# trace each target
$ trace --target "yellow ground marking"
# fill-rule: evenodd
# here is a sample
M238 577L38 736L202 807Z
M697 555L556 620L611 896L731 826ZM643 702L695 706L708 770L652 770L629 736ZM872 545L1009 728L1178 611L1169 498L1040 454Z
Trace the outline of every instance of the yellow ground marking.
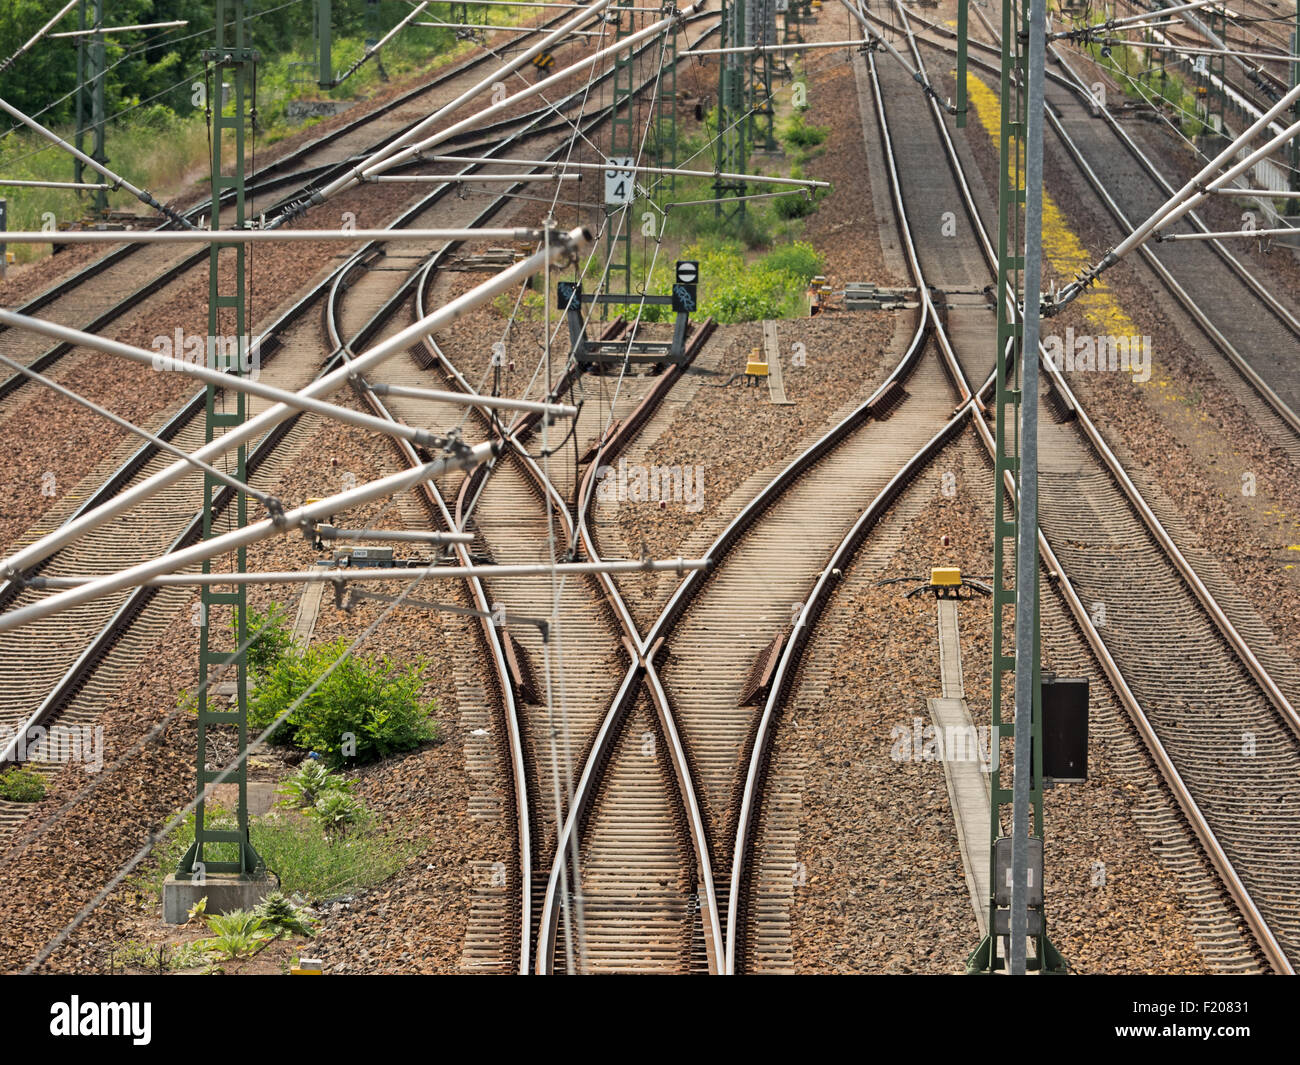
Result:
M1062 279L1069 280L1092 264L1092 256L1069 227L1063 213L1053 198L1044 189L1042 233L1044 259ZM1104 282L1097 282L1075 301L1090 324L1099 334L1115 336L1136 336L1141 334L1135 323L1129 318ZM977 119L991 138L995 147L1000 147L1000 105L996 94L975 75L967 74L968 98Z

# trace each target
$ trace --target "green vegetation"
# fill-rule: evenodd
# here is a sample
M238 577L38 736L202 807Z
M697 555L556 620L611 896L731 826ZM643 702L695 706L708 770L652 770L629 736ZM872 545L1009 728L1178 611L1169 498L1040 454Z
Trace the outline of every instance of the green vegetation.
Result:
M146 943L139 941L130 941L117 948L111 953L109 962L110 972L125 968L134 968L157 974L181 971L195 968L206 963L208 959L207 951L196 943Z
M348 642L342 638L330 644L285 652L268 667L249 700L249 727L260 733L292 706L296 707L272 736L272 741L319 752L331 767L365 763L439 739L438 727L429 717L437 703L419 701L424 665L402 667L384 656L343 656Z
M330 836L318 820L291 812L276 811L251 820L250 833L253 845L279 880L282 892L316 903L357 891L381 882L399 871L418 851L418 845L403 838L395 828L382 832L368 812L364 826L344 836ZM194 839L194 818L191 812L172 834L157 846L147 880L153 895L161 896L163 878L173 870ZM215 829L235 829L233 814L208 803L208 824ZM205 849L210 862L234 858L233 844L214 844Z
M315 759L306 759L297 772L283 781L276 793L287 796L281 804L292 809L312 810L321 798L332 792L348 792L355 783L329 771L323 763Z
M246 653L248 668L254 678L260 677L274 667L288 652L293 645L292 630L280 604L272 601L266 612L248 609L246 625L248 637L252 639ZM230 622L232 637L238 638L233 615Z
M796 110L790 117L781 133L781 139L787 151L794 155L800 156L808 149L821 145L829 135L830 127L806 125L803 111Z
M22 766L12 768L0 774L0 799L17 802L38 802L44 799L46 794L46 784L44 778L34 770Z
M223 915L210 915L206 917L207 928L213 933L211 937L198 941L195 945L209 955L221 960L231 960L254 955L278 938L278 934L267 926L267 920L250 911L236 910Z
M1112 72L1126 96L1159 106L1163 104L1174 110L1173 119L1186 137L1193 138L1204 132L1206 126L1198 115L1197 96L1185 78L1164 68L1151 71L1147 54L1143 49L1123 47L1103 51L1101 44L1092 43L1084 46L1098 64Z
M700 310L702 315L711 315L724 324L775 318L799 317L807 313L805 293L809 282L821 269L821 258L809 243L797 242L773 250L755 261L746 263L736 247L721 246L709 248L696 246L688 249L685 258L700 258L702 280Z
M141 31L105 37L106 154L111 168L166 200L207 170L208 136L202 96L193 86L206 80L201 52L212 46L214 7L210 0L111 0L105 18L117 25L188 19L187 27L152 34ZM313 4L248 4L250 45L258 50L256 139L248 146L253 153L304 127L287 119L288 106L297 99L350 99L371 94L386 78L398 78L457 59L474 48L449 29L409 26L383 48L379 61L373 58L334 90L317 88ZM74 134L77 47L74 39L45 39L4 74L0 95L70 141ZM333 62L336 73L347 69L364 51L368 34L393 27L410 9L402 0L333 0ZM29 130L16 131L6 115L0 127L0 175L10 179L71 181L72 161ZM0 189L9 202L9 229L39 230L47 213L59 224L83 217L92 203L70 190ZM12 54L60 9L65 0L4 0L0 17L0 60ZM530 8L471 6L474 21L486 15L492 25L508 25L537 14ZM109 192L110 209L143 209L128 193ZM19 262L49 253L46 246L24 245L11 248ZM55 31L77 29L75 9L55 27Z
M266 926L280 936L299 936L311 939L315 934L315 922L307 913L304 907L300 906L280 891L274 891L267 895L255 910L255 914L266 922Z

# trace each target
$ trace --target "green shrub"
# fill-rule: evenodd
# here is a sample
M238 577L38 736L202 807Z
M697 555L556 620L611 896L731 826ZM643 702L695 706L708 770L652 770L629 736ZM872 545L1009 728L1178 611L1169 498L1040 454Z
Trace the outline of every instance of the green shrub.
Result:
M801 195L788 195L775 199L774 204L774 210L779 217L785 220L790 220L806 217L816 211L816 204L811 198Z
M322 827L327 837L333 840L342 839L353 829L366 826L369 820L367 812L361 802L353 796L341 791L333 791L322 796L309 813Z
M302 699L272 736L272 741L319 752L331 767L366 763L395 752L409 750L438 738L438 728L429 716L437 703L420 703L419 694L423 677L423 666L402 667L386 658L343 656L348 643L342 638L334 643L283 655L260 680L249 705L249 726L260 733L298 700Z
M775 248L762 259L762 267L766 270L785 273L806 284L823 271L823 259L812 245L806 242L795 242Z
M272 602L265 613L251 608L247 613L247 636L251 639L246 652L249 672L256 678L272 668L293 646L292 632L286 616L278 603ZM235 620L232 616L230 623L232 634L237 637Z
M14 767L0 774L0 799L18 802L38 802L44 799L46 794L46 784L44 778L34 770L23 767Z
M825 141L830 131L829 127L807 125L802 111L796 111L791 117L787 123L781 137L782 141L789 147L799 150L803 150L820 145Z
M323 796L332 791L349 791L355 783L330 772L323 763L315 759L306 759L296 773L284 780L276 790L278 794L285 795L288 800L281 804L299 809L312 809Z
M805 313L804 296L808 281L823 270L822 259L811 245L804 241L779 246L757 260L746 263L738 244L724 243L710 245L696 244L684 250L683 257L699 259L702 283L700 315L713 315L720 323L728 324L772 318L796 317Z
M278 936L284 935L311 938L315 935L314 927L315 923L305 910L280 891L274 891L265 896L254 912L260 918L265 922L265 927L274 932Z

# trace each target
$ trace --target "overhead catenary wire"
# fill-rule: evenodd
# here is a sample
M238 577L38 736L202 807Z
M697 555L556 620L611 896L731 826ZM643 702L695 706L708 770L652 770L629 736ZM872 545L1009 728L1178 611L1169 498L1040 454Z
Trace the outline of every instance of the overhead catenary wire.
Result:
M389 159L471 100L488 90L511 71L527 63L572 29L576 28L609 5L611 0L594 1L512 60L508 61L416 125L304 200L289 206L270 223L274 229L298 216L310 207L321 204L340 192L358 183L363 173L385 159Z
M345 385L353 374L367 371L402 351L430 331L448 325L503 291L512 289L517 282L541 270L545 253L566 261L585 250L591 235L584 229L557 234L548 243L548 252L540 251L496 275L362 353L351 363L316 379L297 393L302 397L318 399ZM188 470L188 464L179 461L138 482L97 507L0 560L0 575L11 577L165 488ZM194 454L205 461L255 439L294 412L287 404L276 404L206 444Z
M703 0L698 0L686 8L631 34L534 84L502 99L423 140L410 144L381 161L362 167L362 173L380 173L411 159L427 153L429 149L510 109L518 103L541 93L571 77L592 68L598 63L664 32L679 21L693 13Z
M99 404L31 368L0 354L0 362L30 379L88 409L130 433L150 442L161 450L180 458L239 492L257 500L269 511L278 508L278 501L269 494L256 489L185 452L177 446L120 416Z
M143 244L183 244L187 243L240 244L318 241L369 242L421 242L433 240L454 240L461 241L494 240L534 242L542 238L543 230L522 227L485 229L402 229L279 230L245 229L223 230L192 229L184 231L140 230L101 231L97 230L17 231L6 233L5 238L9 243L96 244L128 243Z
M1237 158L1249 143L1279 115L1300 98L1300 85L1297 85L1219 153L1130 234L1106 253L1100 261L1083 272L1063 290L1056 300L1053 309L1057 310L1075 299L1103 273L1155 232L1172 224L1197 207L1215 187L1220 187L1251 168L1275 148L1300 131L1300 122L1295 123L1216 177L1212 176L1219 167Z
M489 459L498 449L492 442L472 446L461 445L454 453L304 504L269 519L254 522L112 573L95 576L60 593L0 614L0 632L5 632L121 590L142 586L154 578L170 574L199 562L217 558L275 536L310 528L317 522L362 504L403 492L422 482L454 470L469 469ZM244 574L226 573L198 575L210 583L241 583Z
M250 376L219 371L199 363L178 359L30 316L0 309L0 324L30 330L76 346L90 348L163 371L179 372L225 391L237 391L267 399L293 409L312 413L346 424L409 440L421 446L440 446L445 440L444 436L425 429L391 422L376 416L264 384ZM256 350L251 350L250 359L256 357Z

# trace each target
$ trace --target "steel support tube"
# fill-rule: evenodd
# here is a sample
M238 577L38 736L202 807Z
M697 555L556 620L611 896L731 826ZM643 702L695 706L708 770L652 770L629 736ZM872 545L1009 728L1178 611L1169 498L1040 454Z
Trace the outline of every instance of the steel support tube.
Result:
M573 262L591 244L592 236L584 227L553 235L546 247L362 353L347 364L319 378L298 392L300 396L313 399L327 396L358 374L362 375L420 340L424 335L450 324L500 293L510 290L542 269L548 260L563 264ZM165 488L193 469L189 463L178 460L99 506L0 561L0 577L15 577L22 571ZM253 440L294 413L293 407L278 403L195 451L194 455L204 462Z
M580 175L555 173L551 174L488 174L476 175L450 174L380 175L362 178L363 183L433 183L456 184L485 183L533 183L580 180Z
M1027 115L1025 160L1026 178L1024 297L1020 367L1020 392L1026 399L1020 403L1019 464L1020 503L1016 511L1016 570L1014 720L1013 823L1009 974L1025 974L1027 943L1028 842L1030 830L1030 792L1034 783L1033 763L1042 753L1032 750L1038 632L1037 531L1038 491L1037 404L1042 255L1043 162L1046 0L1031 0L1029 25Z
M56 24L74 7L78 4L80 0L71 0L60 10L25 43L14 53L2 62L0 62L0 73L2 73L18 59L28 51ZM56 34L50 36L61 36Z
M665 560L612 560L603 562L469 566L436 566L420 579L439 579L477 577L490 579L645 572L685 572L710 568L710 560L677 558ZM410 580L415 567L370 568L366 567L300 571L188 574L169 573L140 580L135 584L149 587L244 585L270 583L306 584L321 582L344 582ZM105 577L34 577L29 586L39 589L84 589ZM429 464L395 476L414 477L414 483L446 472ZM262 528L261 538L275 531L264 528L271 522L262 522L248 528ZM290 521L306 507L285 515ZM311 505L316 512L330 500ZM4 630L5 615L0 618L0 632ZM400 491L412 485L404 484L392 491ZM447 465L448 470L463 466ZM414 534L426 538L431 534Z
M624 167L620 166L618 171L643 174L743 180L758 184L773 184L790 185L803 188L830 188L831 182L762 175L680 169L680 168L631 165ZM563 164L552 161L511 159L495 159L484 157L449 155L436 155L429 157L435 162L465 164L482 164L495 163L515 165L523 167L564 167L569 170L603 171L609 169L606 163L600 163L569 161Z
M139 188L64 140L32 118L11 105L4 99L0 97L0 109L44 138L70 154L82 163L109 180L113 188L120 187L148 206L163 214L174 222L187 228L194 227L179 214L159 202L146 190Z
M398 494L424 481L453 470L470 468L491 458L498 445L486 441L455 456L440 459L378 479L288 511L280 520L262 520L105 576L66 579L83 581L60 593L0 615L1 633L115 592L147 584L152 580L256 543L274 535L310 528L315 522L364 503ZM267 576L242 573L177 575L177 584L248 584L250 577ZM311 580L321 573L353 571L310 571L300 576ZM409 581L409 569L396 573Z
M1154 230L1191 210L1190 206L1173 218L1174 213L1199 189L1209 184L1221 184L1222 180L1211 182L1207 181L1221 165L1236 158L1237 154L1255 135L1300 98L1300 84L1285 95L1266 113L1258 119L1218 154L1159 208L1106 256L1106 260L1118 259L1147 237Z
M139 231L19 231L4 234L9 243L34 244L110 244L129 243L152 244L245 244L293 241L395 242L504 240L533 243L542 240L542 230L523 228L487 229L273 230L191 230L182 232L157 230Z
M442 435L427 430L399 424L367 414L262 383L248 376L241 376L212 369L206 366L180 360L35 318L0 309L0 323L14 328L25 328L61 341L119 356L140 364L149 365L161 372L181 372L218 388L259 396L295 409L320 415L360 428L409 439L423 446L439 446Z
M575 417L578 412L577 406L484 395L474 392L454 392L378 383L367 383L367 387L377 395L389 395L459 404L484 409L505 409L539 413L556 417Z
M18 187L62 189L84 191L108 190L113 187L106 183L89 183L25 180L10 179L0 179L0 185ZM5 239L13 239L8 234Z
M121 32L178 28L189 26L188 20L173 20L171 21L103 27L99 28L55 33L49 35L50 39L65 38L74 38L86 36L105 35Z
M327 524L317 524L314 529L315 535L322 540L338 541L373 540L399 542L411 542L435 544L471 544L474 539L473 534L435 531L364 529L343 529Z

